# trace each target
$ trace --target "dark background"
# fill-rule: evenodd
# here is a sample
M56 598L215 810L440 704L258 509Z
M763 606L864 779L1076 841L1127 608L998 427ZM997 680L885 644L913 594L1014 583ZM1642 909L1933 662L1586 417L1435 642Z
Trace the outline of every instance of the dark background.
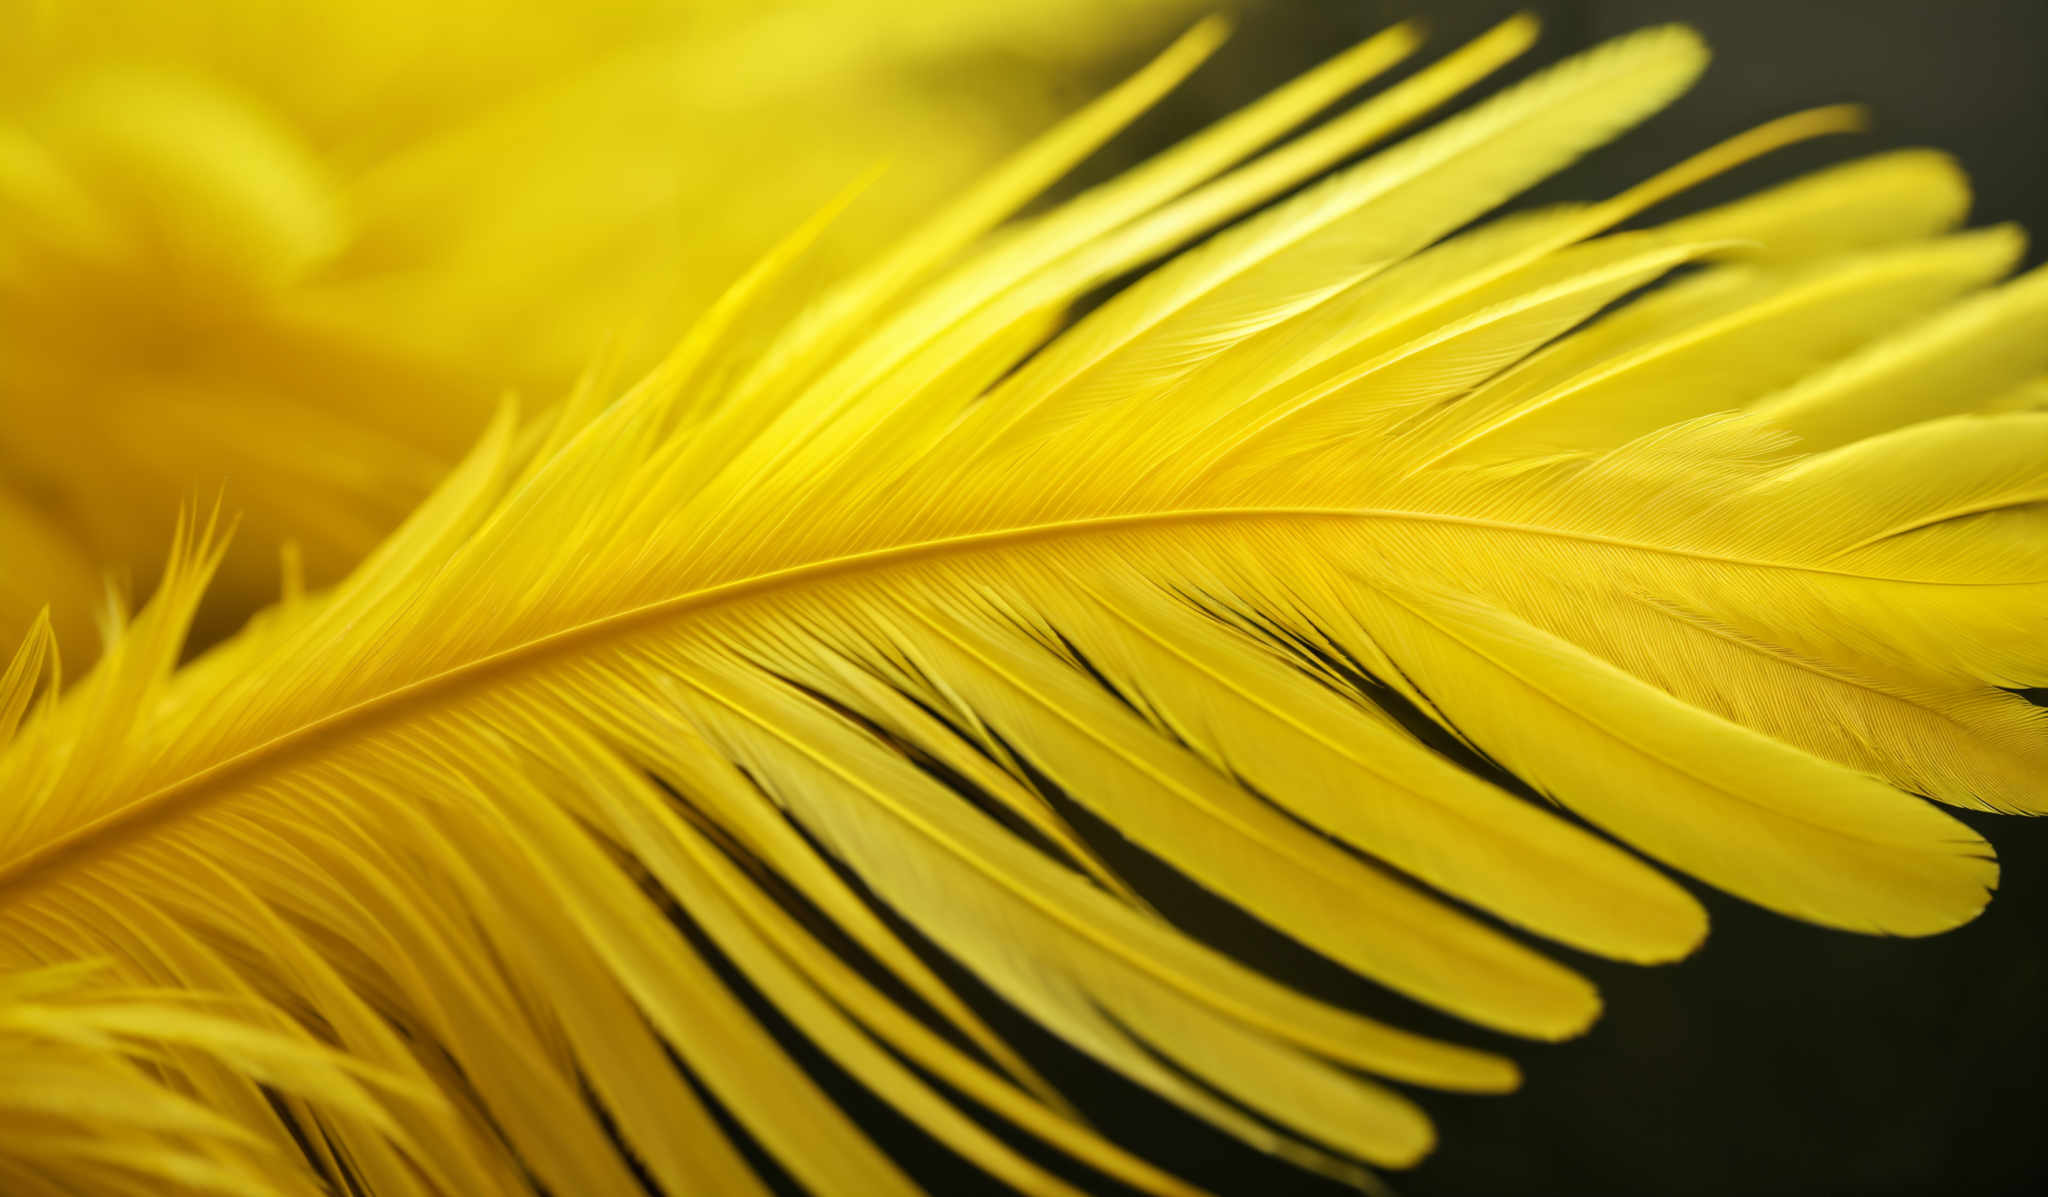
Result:
M2048 1191L2048 1038L2048 821L1966 816L1999 847L2005 880L1989 911L1969 927L1931 940L1871 939L1793 923L1693 886L1712 911L1713 932L1703 952L1681 965L1648 970L1576 958L1605 993L1609 1011L1586 1038L1561 1046L1524 1045L1439 1018L1286 948L1168 878L1153 878L1163 908L1204 935L1319 993L1458 1040L1510 1052L1527 1072L1523 1091L1505 1099L1418 1094L1442 1132L1438 1152L1418 1170L1388 1177L1395 1191L1413 1196L1465 1194L1994 1194ZM1592 0L1533 5L1547 25L1541 48L1504 80L1620 32L1673 20L1695 25L1716 49L1716 62L1700 85L1666 113L1526 199L1599 198L1740 129L1802 107L1854 99L1872 106L1877 131L1782 152L1652 214L1663 218L1821 165L1891 146L1932 144L1958 155L1979 188L1974 224L2012 219L2048 233L2047 1L1814 3L1810 0ZM1407 15L1427 18L1437 54L1516 9L1481 0L1267 0L1242 17L1236 37L1186 91L1113 155L1121 161L1224 112L1334 51ZM1256 1156L1035 1035L1027 1025L1005 1023L1075 1089L1087 1113L1143 1153L1222 1194L1331 1194L1348 1191ZM982 1183L913 1145L904 1157L938 1193L980 1192Z

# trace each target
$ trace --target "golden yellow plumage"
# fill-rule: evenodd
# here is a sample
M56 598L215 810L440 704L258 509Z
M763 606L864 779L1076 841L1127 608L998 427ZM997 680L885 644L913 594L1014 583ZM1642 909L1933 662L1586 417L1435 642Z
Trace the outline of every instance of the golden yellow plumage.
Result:
M1156 915L1087 828L1097 823L1283 935L1362 976L1477 1025L1543 1040L1579 1033L1600 1009L1590 982L1448 898L1575 950L1641 963L1683 957L1707 931L1699 902L1653 865L1474 769L1487 760L1650 859L1783 914L1856 931L1925 935L1970 919L1997 880L1988 845L1932 803L2041 811L2048 753L2043 714L2001 688L2048 684L2048 418L2016 401L2043 367L2034 278L1986 291L2014 262L2010 231L1960 232L1962 181L1939 157L1888 154L1662 227L1610 231L1689 182L1854 117L1822 110L1737 139L1610 201L1471 222L1671 100L1706 62L1694 34L1658 28L1592 51L1401 141L1394 138L1529 45L1534 24L1517 19L1293 140L1295 125L1414 49L1400 28L1063 206L1004 222L1200 62L1216 32L1202 26L820 299L804 273L824 218L767 255L642 379L615 392L598 370L560 406L524 423L510 408L408 522L333 589L294 597L182 669L177 656L224 539L202 520L183 526L157 595L91 674L57 695L40 624L0 690L0 976L102 960L113 982L229 1001L327 1070L265 1105L246 1054L176 1056L162 1076L257 1145L280 1192L346 1177L367 1194L766 1192L710 1102L810 1191L870 1195L916 1188L722 979L727 965L827 1060L973 1165L1026 1193L1076 1189L986 1119L1144 1192L1199 1191L1093 1130L927 958L929 945L1058 1037L1228 1135L1334 1177L1412 1164L1434 1143L1423 1103L1381 1081L1476 1094L1514 1088L1513 1063L1295 993ZM1070 324L1063 314L1100 285L1180 251ZM60 1185L94 1178L35 1157L5 1161ZM1370 143L1389 147L1238 221ZM180 1142L178 1158L228 1159L211 1131ZM108 1142L143 1150L162 1127L107 1126Z
M325 1106L402 1139L404 1132L383 1103L396 1096L408 1104L434 1106L439 1099L426 1090L395 1094L386 1080L331 1050L262 1026L260 1011L231 1009L184 992L131 990L105 985L91 964L19 971L0 977L0 1122L8 1136L0 1153L0 1184L21 1197L138 1191L138 1185L169 1191L248 1197L317 1192L309 1178L272 1144L250 1134L241 1118L259 1083L286 1103L314 1093ZM167 1082L159 1069L175 1074L234 1071L246 1079L243 1108L209 1106Z
M600 355L639 370L759 255L838 192L872 174L871 194L811 263L822 286L1053 117L1091 58L1155 33L1181 0L936 7L889 0L758 5L679 0L280 4L265 0L6 2L0 12L0 320L0 539L12 561L0 589L0 626L10 638L46 603L74 660L92 655L107 569L130 591L146 594L180 504L221 493L244 522L203 617L210 640L277 595L277 554L289 543L321 584L353 565L462 454L507 392L547 404Z

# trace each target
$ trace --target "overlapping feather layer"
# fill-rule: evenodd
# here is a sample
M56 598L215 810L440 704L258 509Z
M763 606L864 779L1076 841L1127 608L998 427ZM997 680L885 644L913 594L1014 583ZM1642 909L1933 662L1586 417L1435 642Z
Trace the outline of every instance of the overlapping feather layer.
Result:
M74 662L96 655L107 571L141 594L151 588L181 502L219 494L244 522L201 615L201 638L216 639L275 597L281 549L319 586L338 578L399 522L472 443L508 391L549 403L601 353L641 370L761 253L865 173L872 193L811 264L817 286L835 279L1071 104L1060 96L1120 49L1157 36L1181 0L941 5L885 0L744 4L707 0L365 0L315 4L252 0L5 0L0 9L0 479L0 627L11 642L46 603Z

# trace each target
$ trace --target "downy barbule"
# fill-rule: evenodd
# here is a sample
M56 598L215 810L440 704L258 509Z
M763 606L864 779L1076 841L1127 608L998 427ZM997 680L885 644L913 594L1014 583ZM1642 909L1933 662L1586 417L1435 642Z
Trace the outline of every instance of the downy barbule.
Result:
M1507 1093L1515 1064L1303 995L1162 917L1126 873L1149 858L1336 965L1475 1025L1546 1041L1578 1034L1600 1002L1541 942L1647 965L1684 957L1707 932L1700 904L1659 865L1793 918L1864 933L1924 936L1971 919L1997 880L1991 847L1940 807L2042 810L2048 728L2016 690L2048 681L2048 414L2029 409L2048 356L2040 277L1998 285L2022 250L2011 228L1961 232L1966 186L1940 154L1884 153L1674 223L1643 225L1651 207L1725 168L1858 119L1819 109L1735 137L1614 198L1475 220L1673 99L1706 63L1693 33L1657 28L1593 50L1422 130L1409 129L1526 48L1534 28L1519 18L1298 136L1292 131L1415 49L1412 29L1391 30L1112 180L1022 220L1012 215L1190 72L1219 40L1204 24L821 298L800 269L829 212L763 259L643 378L593 371L560 405L528 420L508 409L410 521L331 591L294 592L229 641L180 666L181 638L228 534L205 515L186 521L155 596L85 678L62 685L40 623L0 685L0 1187L9 1193L736 1194L767 1192L766 1161L807 1191L868 1197L917 1187L816 1077L823 1062L1000 1184L1028 1193L1201 1190L1092 1128L1002 1029L995 1001L1228 1136L1360 1185L1431 1150L1427 1090Z

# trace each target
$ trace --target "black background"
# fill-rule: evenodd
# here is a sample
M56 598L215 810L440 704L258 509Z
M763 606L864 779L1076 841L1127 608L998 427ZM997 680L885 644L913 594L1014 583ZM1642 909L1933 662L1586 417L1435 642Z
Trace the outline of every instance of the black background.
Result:
M1704 951L1680 965L1650 970L1575 959L1601 985L1609 1011L1586 1038L1557 1047L1516 1043L1430 1016L1284 948L1166 878L1156 885L1170 915L1309 989L1450 1037L1511 1052L1527 1072L1523 1091L1506 1099L1417 1094L1437 1120L1443 1142L1422 1168L1387 1178L1404 1194L1991 1194L2048 1191L2048 1078L2043 1077L2048 974L2048 821L1967 816L1999 847L2005 878L1989 912L1967 928L1932 940L1870 939L1794 923L1693 886L1710 907L1714 930ZM1671 110L1522 200L1597 199L1738 130L1799 108L1853 99L1872 107L1876 131L1785 151L1652 214L1661 218L1819 165L1898 145L1935 145L1958 155L1978 186L1974 223L2013 220L2048 233L2048 88L2040 64L2048 39L2048 2L1593 1L1535 5L1547 28L1540 48L1504 80L1619 32L1675 20L1698 27L1717 51L1706 79ZM1249 11L1216 61L1097 172L1222 113L1340 48L1405 16L1425 17L1438 54L1516 9L1480 0L1320 2L1269 0ZM1347 1191L1242 1149L1017 1026L1015 1031L1075 1087L1085 1111L1144 1153L1220 1193L1315 1194ZM905 1157L938 1192L976 1192L980 1183L914 1147Z

